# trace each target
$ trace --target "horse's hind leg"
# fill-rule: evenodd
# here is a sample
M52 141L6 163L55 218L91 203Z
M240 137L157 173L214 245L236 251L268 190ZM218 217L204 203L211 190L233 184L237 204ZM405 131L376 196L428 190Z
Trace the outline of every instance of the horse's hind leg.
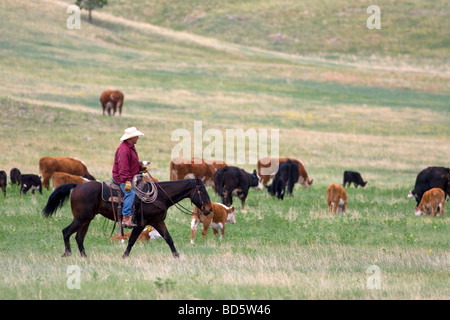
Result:
M86 222L84 222L79 228L76 236L76 240L80 253L81 256L83 257L87 257L84 247L83 242L84 244L84 239L89 227L90 221Z
M62 230L65 247L65 251L62 257L66 257L71 255L70 240L71 235L77 231L80 226L80 221L76 219L74 219L71 224Z

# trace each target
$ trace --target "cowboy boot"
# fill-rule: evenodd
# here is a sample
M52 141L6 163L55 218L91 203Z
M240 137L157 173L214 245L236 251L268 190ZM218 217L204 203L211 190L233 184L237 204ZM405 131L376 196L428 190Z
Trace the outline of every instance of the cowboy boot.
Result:
M130 216L124 216L122 222L123 227L129 228L133 228L138 226L132 222L132 217Z

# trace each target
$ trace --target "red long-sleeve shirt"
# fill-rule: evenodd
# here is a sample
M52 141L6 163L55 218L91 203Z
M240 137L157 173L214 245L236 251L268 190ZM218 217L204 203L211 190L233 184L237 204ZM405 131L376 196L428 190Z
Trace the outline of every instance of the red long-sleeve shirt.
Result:
M122 183L126 181L131 181L134 176L139 173L140 168L141 164L140 165L138 154L134 146L130 144L125 141L123 141L119 146L116 151L115 155L113 168L112 173L113 177L118 183Z

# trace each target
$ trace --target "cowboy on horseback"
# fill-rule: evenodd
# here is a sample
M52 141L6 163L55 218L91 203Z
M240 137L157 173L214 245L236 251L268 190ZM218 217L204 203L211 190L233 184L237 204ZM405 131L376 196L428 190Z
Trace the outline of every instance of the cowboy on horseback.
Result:
M140 136L144 136L145 135L134 127L126 128L123 135L120 139L122 142L116 150L112 172L112 177L120 186L124 194L124 198L122 212L123 217L122 224L125 227L132 228L137 226L132 221L132 217L133 205L135 197L135 193L131 186L131 182L134 176L141 172L147 172L147 167L141 164L135 146Z

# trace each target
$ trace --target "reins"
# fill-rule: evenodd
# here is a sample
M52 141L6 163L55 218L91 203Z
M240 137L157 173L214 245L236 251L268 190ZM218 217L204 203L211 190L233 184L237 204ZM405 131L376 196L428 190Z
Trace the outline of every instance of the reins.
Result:
M182 213L191 215L195 213L194 212L186 208L180 204L173 201L172 199L162 187L157 183L156 184L158 188L164 193L175 207L182 212ZM199 198L203 205L203 202L200 196L200 191L198 187L199 186L195 186L196 190L193 192L197 192L199 194ZM190 196L191 204L192 202L192 196Z

